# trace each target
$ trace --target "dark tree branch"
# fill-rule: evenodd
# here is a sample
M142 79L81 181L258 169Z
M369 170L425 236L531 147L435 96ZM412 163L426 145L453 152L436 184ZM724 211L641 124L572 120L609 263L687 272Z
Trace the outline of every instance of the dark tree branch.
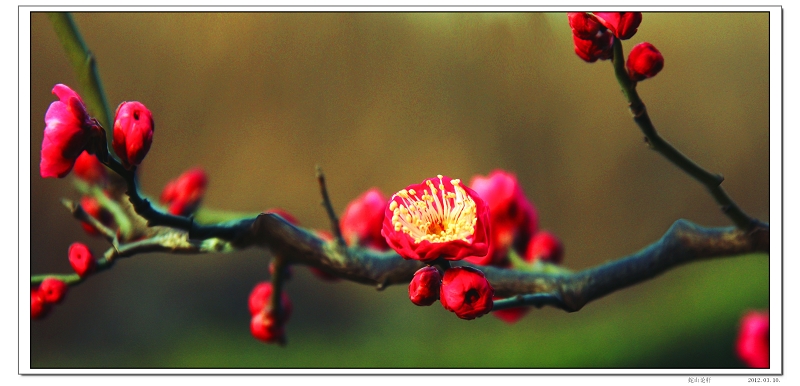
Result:
M549 275L521 272L488 267L481 267L499 296L510 296L521 293L546 294L558 300L548 299L548 304L555 305L568 311L577 311L590 302L613 292L655 277L682 264L701 260L760 252L769 253L769 226L764 225L751 232L744 231L734 227L718 228L705 228L684 220L677 220L660 240L631 255L571 274ZM532 297L515 302L535 306L544 299Z
M705 228L684 220L677 220L660 240L632 255L575 273L544 273L480 266L498 296L505 297L528 294L522 297L497 302L499 309L523 305L539 306L548 304L570 311L577 311L589 302L615 291L645 281L682 264L699 260L760 252L769 253L769 226L764 224L749 232L732 227L720 228ZM416 270L423 266L421 262L403 259L393 251L383 253L361 248L349 248L349 254L344 254L312 233L292 225L275 215L263 213L254 222L250 237L253 244L261 245L284 255L290 263L322 267L338 276L360 283L384 286L395 284L408 283Z
M199 226L185 218L161 213L139 195L135 182L135 173L126 169L110 156L111 168L119 173L129 184L128 194L135 211L151 224L173 225L190 233L186 233L165 228L159 236L119 247L117 255L124 256L145 252L165 251L183 253L198 253L246 248L252 246L261 246L282 257L281 265L301 264L321 268L345 279L382 288L392 284L409 283L415 271L425 265L417 261L403 259L394 252L380 252L359 247L348 248L336 241L326 242L312 232L292 225L276 214L262 214L255 218L239 220L215 225ZM561 272L532 272L480 266L498 296L513 298L498 301L495 310L523 305L537 306L552 305L568 311L577 311L589 302L615 291L654 277L681 264L696 260L758 252L769 252L769 225L758 222L748 231L735 228L704 228L685 220L678 220L659 241L632 255L575 273ZM323 177L317 173L329 217L333 211L327 196ZM195 234L214 236L203 240L192 239ZM338 230L338 221L333 213L332 220Z
M588 303L613 292L647 280L682 264L700 260L761 252L769 253L769 225L761 223L749 232L734 227L716 228L705 228L685 220L677 220L660 240L631 255L574 273L564 272L535 272L480 266L498 296L509 298L495 302L494 310L520 306L536 306L551 305L571 312L579 310ZM192 253L225 252L255 246L266 248L281 257L276 269L295 264L318 267L345 279L382 288L394 284L407 284L424 264L418 261L404 259L394 252L382 252L360 247L340 248L336 241L326 242L313 232L294 226L276 214L261 214L257 218L238 222L235 231L238 236L233 242L216 237L203 240L191 239L187 232L168 228L158 228L153 237L119 246L105 253L107 263L114 257L126 257L149 252ZM77 284L82 280L75 275L39 275L31 278L31 283L36 284L47 277L62 277L69 284ZM461 261L458 265L470 265Z
M256 245L268 248L276 254L284 256L287 264L299 264L321 268L342 278L363 284L374 285L380 288L393 284L410 282L414 272L425 265L421 262L404 259L394 252L382 252L359 247L352 247L342 250L335 241L327 242L313 232L294 226L275 214L260 214L254 222L248 235L239 240L242 245Z
M721 186L724 179L721 175L708 172L672 146L669 142L660 137L650 119L643 102L636 91L637 82L631 80L626 69L622 45L620 39L615 39L613 48L614 52L613 63L616 77L628 102L634 120L644 135L649 146L690 176L705 186L714 199L720 206L722 211L739 228L745 230L751 230L763 225L757 220L750 217L732 200Z

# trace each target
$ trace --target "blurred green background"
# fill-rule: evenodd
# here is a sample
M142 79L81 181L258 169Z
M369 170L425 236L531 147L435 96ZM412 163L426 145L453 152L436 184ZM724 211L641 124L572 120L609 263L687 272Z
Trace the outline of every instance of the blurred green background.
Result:
M317 163L326 171L333 203L341 214L347 202L372 186L389 193L438 173L465 179L500 168L514 172L539 211L541 227L557 233L566 246L565 266L577 270L630 254L657 240L676 219L683 218L708 226L730 225L704 189L644 145L614 78L610 62L585 63L574 54L566 14L525 13L77 13L75 19L97 61L112 110L123 100L139 100L152 110L156 123L155 141L140 171L143 191L157 197L165 183L192 166L203 166L211 180L204 204L209 208L256 212L273 207L285 208L310 228L328 228L313 171ZM30 339L32 367L122 368L197 367L335 368L694 368L741 367L732 350L739 318L746 310L768 306L768 258L763 255L721 259L682 266L646 283L607 296L572 314L550 308L535 310L512 326L490 315L471 321L460 320L437 304L427 308L412 306L402 285L381 292L359 284L322 282L298 266L287 289L295 305L285 348L260 343L250 336L247 297L252 286L268 276L266 253L253 249L227 255L139 255L73 289L46 320L32 322ZM665 56L665 70L637 87L660 134L701 165L725 176L724 187L748 214L769 222L768 13L645 13L638 33L624 44L626 54L636 43L651 41ZM49 92L57 82L78 88L76 77L45 13L32 15L31 272L71 272L66 251L71 242L82 241L100 253L108 244L87 236L59 202L60 197L79 198L69 179L41 179L38 168L44 113L55 97Z

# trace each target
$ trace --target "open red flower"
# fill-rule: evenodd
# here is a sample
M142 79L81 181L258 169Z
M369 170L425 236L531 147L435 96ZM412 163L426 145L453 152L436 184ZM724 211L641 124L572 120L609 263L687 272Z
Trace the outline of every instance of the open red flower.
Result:
M412 280L409 285L409 297L413 304L420 306L429 306L435 302L439 296L441 281L441 276L438 269L432 266L427 266L416 271Z
M664 65L664 57L653 45L647 42L643 42L633 47L628 57L626 64L630 78L635 81L641 81L654 76L662 70Z
M84 277L93 271L96 265L96 262L89 248L84 244L77 242L71 245L68 251L69 262L75 271L80 277Z
M483 200L471 189L462 185L460 180L438 175L437 177L426 179L422 183L409 186L393 195L386 207L382 233L390 247L404 258L429 262L441 257L448 260L459 260L469 257L482 257L486 255L489 245L489 211Z
M564 250L563 245L559 239L550 232L543 231L538 233L531 239L529 244L525 253L525 259L529 262L534 262L538 260L558 264L563 260L563 256Z
M465 260L475 264L504 266L508 264L507 256L509 248L514 248L520 255L524 252L530 238L538 229L538 215L533 205L526 197L514 174L499 170L495 170L488 177L478 176L473 177L470 186L486 203L489 209L490 221L490 245L488 254L484 257L470 257Z
M736 343L736 351L739 357L748 367L755 368L769 368L769 313L751 311L742 318L739 334Z
M466 319L473 319L481 316L491 311L493 306L493 299L494 291L490 284L481 271L470 267L455 267L446 270L443 277L440 292L440 300L445 309L455 313L459 318Z
M630 39L636 32L642 20L642 12L594 12L594 17L616 37L622 40Z
M340 223L342 234L349 244L353 243L357 240L358 244L367 247L384 251L390 249L381 233L387 202L385 197L377 188L372 188L348 204Z
M74 170L75 176L91 184L103 185L108 178L105 166L98 160L96 156L84 151L78 156L74 165Z
M52 177L63 178L71 171L77 159L89 143L94 125L80 96L64 84L56 84L51 92L59 98L59 101L52 102L46 113L44 134L41 151L40 170L40 175L45 178Z
M208 181L206 174L203 169L195 168L185 172L177 178L169 182L163 191L160 198L161 202L167 205L169 213L180 216L187 216L195 211L200 204L204 195Z
M151 112L140 102L133 101L131 102L123 102L118 107L115 116L112 147L120 158L123 165L129 169L135 165L139 165L145 157L151 146L154 130L154 123Z

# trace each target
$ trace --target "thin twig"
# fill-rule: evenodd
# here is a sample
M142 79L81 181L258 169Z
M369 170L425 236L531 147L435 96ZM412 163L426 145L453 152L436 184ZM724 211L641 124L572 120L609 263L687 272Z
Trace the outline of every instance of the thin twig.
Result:
M118 239L115 231L107 227L97 219L86 212L81 205L67 199L62 199L62 203L71 213L75 218L83 222L89 223L93 227L113 246L118 246Z
M98 259L94 275L110 268L117 258L131 257L139 254L161 252L179 254L200 254L216 252L229 252L237 249L231 243L221 239L213 238L202 240L190 240L186 232L163 227L157 235L146 239L121 244L106 251L103 259ZM31 285L36 285L46 278L53 277L60 279L69 285L76 285L86 280L75 274L42 274L31 276Z
M721 210L738 228L749 231L764 225L757 220L750 217L732 200L721 186L724 178L720 175L711 173L701 167L676 149L668 142L660 137L650 119L643 102L636 91L636 83L629 78L625 65L622 44L619 39L615 39L613 47L614 55L612 63L614 67L616 77L628 102L634 120L646 137L646 140L650 147L693 178L705 186L717 203L721 206Z
M342 234L339 222L328 194L324 174L320 166L316 165L316 177L318 181L323 201L321 203L325 208L331 224L331 230L340 248L346 249L346 244Z

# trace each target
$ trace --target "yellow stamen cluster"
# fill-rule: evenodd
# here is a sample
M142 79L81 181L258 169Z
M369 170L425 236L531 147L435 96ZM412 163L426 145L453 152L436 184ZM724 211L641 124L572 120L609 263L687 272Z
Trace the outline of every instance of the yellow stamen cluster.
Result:
M429 189L423 189L421 196L413 189L407 190L403 189L394 196L389 208L393 212L392 221L395 231L401 231L411 236L416 243L426 240L436 243L447 242L460 239L467 242L474 233L477 221L476 204L460 184L460 179L449 180L454 189L453 193L446 191L442 180L443 176L438 174L439 183L437 188L431 180L425 181ZM399 197L402 203L393 199Z

